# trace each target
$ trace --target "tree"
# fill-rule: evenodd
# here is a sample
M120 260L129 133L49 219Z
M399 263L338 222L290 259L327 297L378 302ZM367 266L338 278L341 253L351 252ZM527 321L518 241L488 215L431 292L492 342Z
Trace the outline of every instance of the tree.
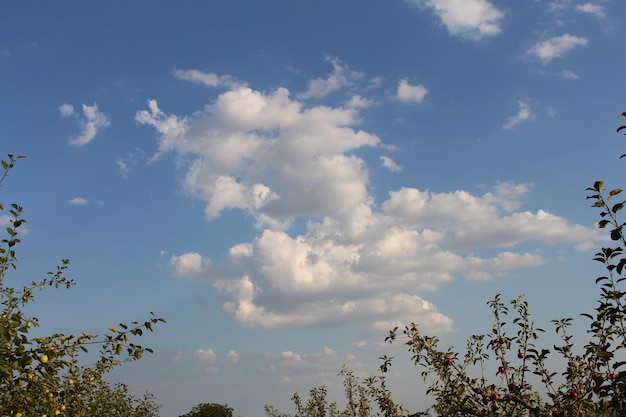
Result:
M298 416L332 417L405 416L536 416L564 417L569 416L618 417L626 415L626 271L626 241L624 233L626 222L621 223L618 217L626 202L613 200L623 191L618 188L607 191L602 181L597 181L587 191L593 207L601 209L598 227L607 230L613 244L598 251L593 259L603 265L605 273L595 280L601 292L592 313L581 313L589 322L589 340L581 346L575 346L573 337L568 331L573 319L568 317L551 321L562 342L549 348L539 346L539 335L545 331L536 326L530 315L529 304L522 295L505 303L498 294L487 303L493 315L493 323L486 333L473 335L468 339L465 352L458 352L453 347L441 348L437 337L422 333L418 324L413 323L401 329L393 328L385 340L391 343L402 341L411 354L413 363L422 368L422 377L434 379L426 392L435 398L435 404L421 412L411 413L391 401L391 394L385 387L385 375L391 365L391 358L382 357L381 374L377 380L356 381L352 374L344 374L348 403L345 411L337 412L327 409L319 415L303 412L297 401ZM548 369L547 360L551 355L561 356L567 366L559 372ZM265 407L269 417L283 417L271 407ZM324 403L312 392L310 401L318 405ZM624 130L626 126L619 126L617 132Z
M179 417L233 417L233 409L225 405L214 403L200 403L192 408L190 412Z
M20 241L20 228L27 222L23 217L23 207L11 203L7 237L0 242L0 416L24 417L29 416L58 416L93 417L106 415L123 417L152 417L158 415L159 406L152 395L146 394L142 399L131 395L124 384L110 384L102 378L112 369L125 362L139 360L144 352L153 352L133 342L135 338L141 336L145 330L151 331L154 324L166 321L152 314L145 322L133 322L129 325L122 323L100 336L83 332L78 336L56 333L46 337L32 337L28 331L40 325L37 317L28 317L24 311L24 307L35 300L36 293L51 288L71 289L75 281L66 278L64 274L70 263L65 258L55 270L47 273L45 278L15 288L6 281L8 272L17 268L18 262L16 248ZM0 188L19 159L24 157L8 154L8 161L2 160L2 174L0 178ZM99 357L95 364L87 366L80 362L81 353L87 352L90 347L99 347ZM0 211L5 211L4 205L0 202Z

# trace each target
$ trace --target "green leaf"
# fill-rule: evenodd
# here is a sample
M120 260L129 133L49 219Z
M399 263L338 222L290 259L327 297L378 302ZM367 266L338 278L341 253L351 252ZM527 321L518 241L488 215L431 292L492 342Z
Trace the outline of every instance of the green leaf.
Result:
M598 228L605 228L608 223L609 225L610 221L608 220L602 220L598 222Z

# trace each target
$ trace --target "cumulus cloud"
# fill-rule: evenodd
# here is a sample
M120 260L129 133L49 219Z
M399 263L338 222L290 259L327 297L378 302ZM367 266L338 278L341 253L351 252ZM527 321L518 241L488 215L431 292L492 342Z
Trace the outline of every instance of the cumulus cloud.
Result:
M308 90L302 93L298 94L298 98L306 99L309 98L319 98L327 96L327 95L344 87L350 85L351 80L362 78L363 74L350 70L348 66L339 59L327 57L325 60L331 63L334 69L332 73L325 78L316 78L310 81L309 84Z
M409 84L407 78L400 80L398 86L396 96L397 99L405 103L421 103L424 99L428 91L423 85L416 85L414 86Z
M100 130L104 129L110 125L110 121L103 113L98 110L97 104L90 106L83 104L82 106L83 116L80 123L82 128L81 133L76 137L69 140L69 144L73 146L80 147L85 145L92 141ZM58 108L60 113L64 117L69 117L75 115L74 107L68 104L63 104Z
M135 118L140 122L157 130L158 154L171 153L178 157L184 191L205 204L206 218L215 219L225 210L243 210L260 230L252 241L236 243L224 258L207 262L196 252L170 258L172 269L183 275L203 274L217 291L223 310L241 324L271 329L354 326L365 332L393 327L402 322L418 321L427 329L441 331L452 330L452 321L423 295L454 279L489 280L517 269L541 265L548 260L544 252L517 250L518 244L532 241L544 244L567 243L581 247L597 238L597 232L543 210L529 211L521 210L531 187L526 184L499 183L490 191L478 196L463 190L445 193L406 187L390 191L387 199L378 203L369 192L369 170L356 151L369 147L382 147L378 136L357 129L361 117L356 109L310 106L293 99L284 87L265 94L240 84L216 96L212 102L188 116L166 114L153 99ZM297 233L289 232L294 218L307 218L306 226ZM288 353L281 360L297 364L297 355ZM384 165L393 166L391 159L380 159ZM268 372L276 369L276 362L265 367Z
M403 169L402 168L401 166L400 166L394 161L390 158L386 156L380 156L381 164L386 168L393 172L397 172Z
M239 361L239 357L238 353L234 350L230 350L227 354L227 360L232 363L236 363Z
M587 13L592 14L600 18L606 18L606 13L604 7L598 4L590 3L586 3L576 6L577 11L578 10Z
M271 353L266 354L263 359L263 364L257 368L260 373L275 373L286 370L295 371L306 371L307 376L313 376L317 374L335 375L337 369L339 369L348 362L354 362L355 359L353 355L340 355L331 348L324 346L321 351L307 354L303 354L290 351L284 351L279 354Z
M555 37L539 42L528 49L526 53L539 59L545 64L556 58L562 57L571 50L578 46L584 46L589 42L586 38L574 36L570 34L564 34L560 36Z
M204 368L205 372L209 374L214 374L219 372L219 368L214 365L217 359L217 355L215 353L212 349L206 349L206 350L199 348L194 352L193 357L195 361L205 365L209 365Z
M170 266L173 274L177 276L190 276L197 275L203 272L205 262L200 254L195 252L186 253L179 256L173 255L170 259Z
M470 40L479 40L486 37L496 35L501 32L501 22L504 17L504 13L486 0L405 0L409 3L419 7L431 9L438 17L452 35L457 35Z
M172 151L187 156L191 163L186 166L184 185L186 192L206 202L205 211L207 218L214 219L224 210L239 209L249 212L262 224L272 224L279 227L295 215L316 215L357 205L368 199L367 187L368 175L363 159L349 152L363 147L379 145L380 139L374 135L354 128L360 121L356 110L318 106L306 108L300 103L290 99L288 90L281 88L267 95L246 87L237 87L219 95L214 103L190 117L166 115L154 100L148 102L150 110L137 112L136 121L153 126L160 135L158 149L153 160L163 153Z
M195 351L193 356L195 360L201 363L208 364L212 364L216 362L217 356L212 349L207 349L205 350L200 348Z
M524 121L533 120L534 116L529 103L524 101L519 100L518 103L518 111L516 115L508 117L504 123L503 128L507 130L511 129L518 124Z

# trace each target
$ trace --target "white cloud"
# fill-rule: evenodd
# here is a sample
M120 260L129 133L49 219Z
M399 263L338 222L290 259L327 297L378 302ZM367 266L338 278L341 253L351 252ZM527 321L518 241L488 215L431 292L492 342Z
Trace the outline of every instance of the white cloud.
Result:
M356 110L318 106L304 109L301 103L291 100L285 87L268 94L264 94L246 87L237 87L219 95L215 102L189 118L163 114L154 100L149 102L150 112L138 111L136 118L141 123L154 126L160 134L158 150L153 160L163 153L172 151L186 156L192 161L186 168L184 184L186 192L206 202L205 211L208 219L216 218L223 210L240 209L250 212L261 224L273 224L278 227L295 215L316 215L360 204L368 199L367 187L368 173L361 158L349 153L364 146L377 146L380 141L377 136L352 128L360 122Z
M325 78L316 78L310 81L308 89L305 92L298 94L298 98L306 99L309 98L319 98L327 96L327 95L344 87L350 85L351 80L362 78L362 74L354 71L351 71L347 65L337 58L326 57L325 60L331 63L334 69L332 73Z
M87 144L92 141L100 130L109 126L110 122L104 114L98 110L97 104L90 106L83 104L82 107L84 117L81 121L82 131L77 137L70 139L69 143L70 145L79 147ZM58 108L62 116L67 117L73 115L74 111L71 105L64 104Z
M385 167L391 171L396 172L401 171L402 167L400 166L394 161L390 158L386 156L380 156L381 164Z
M193 356L195 361L206 364L212 364L216 362L217 356L212 349L207 349L205 350L200 348L195 351Z
M424 99L428 91L423 85L416 85L414 86L409 84L406 78L399 81L397 91L396 98L401 101L405 103L421 103Z
M239 357L238 353L234 350L230 350L227 354L227 360L232 363L236 363L239 361Z
M204 368L205 372L211 374L215 374L219 372L219 370L214 364L217 359L217 355L213 351L213 349L195 349L197 350L193 353L193 357L196 361L209 366Z
M63 117L68 117L73 115L74 113L74 108L72 105L68 104L64 104L60 106L59 106L58 110Z
M488 0L405 0L408 2L422 8L431 8L452 35L458 35L471 40L479 40L485 37L497 35L502 31L501 26L501 22L504 17L504 13L495 7Z
M89 203L88 200L82 197L77 197L68 201L69 204L81 206L86 205Z
M511 129L518 124L524 121L528 121L533 119L534 115L531 108L529 103L524 101L519 100L518 103L518 112L516 115L508 117L505 122L503 128L508 130Z
M325 345L321 351L305 354L289 351L280 352L280 354L268 353L263 356L264 364L256 369L261 373L266 374L271 373L300 371L305 372L308 378L324 375L329 376L334 376L338 370L349 361L353 366L356 358L349 354L341 355Z
M210 87L223 86L235 86L238 84L229 76L219 76L214 73L206 73L198 70L190 69L185 70L179 69L173 70L173 75L178 78L196 83L203 84Z
M203 260L202 256L195 252L181 254L180 256L172 255L170 259L170 266L173 274L177 276L190 276L197 275L203 272L205 262Z
M559 0L555 1L549 2L547 8L549 12L556 13L560 12L565 9L569 7L571 3L571 0Z
M355 325L364 328L387 329L400 322L418 321L441 331L450 330L452 321L416 293L434 289L458 276L473 280L483 280L505 275L511 270L542 265L546 260L539 254L510 250L521 242L535 240L549 243L570 242L575 243L596 239L595 231L568 222L564 219L542 210L535 212L516 211L528 190L526 185L501 183L495 190L478 197L463 191L451 193L431 193L411 188L390 192L390 198L382 204L382 212L375 212L368 206L364 205L338 216L326 217L319 222L310 222L306 234L293 237L282 231L265 230L242 255L232 255L216 268L221 278L213 283L224 300L223 309L243 324L272 328ZM482 248L487 248L496 253L490 256L480 257L472 254Z
M148 103L150 110L137 112L137 121L154 127L159 134L157 154L171 153L178 157L185 192L205 203L206 218L215 219L223 210L238 209L248 213L260 230L255 240L234 245L225 258L206 263L197 252L171 257L172 270L185 274L205 273L219 295L223 310L241 324L276 329L316 326L355 326L364 331L387 329L400 322L416 321L435 331L452 330L452 320L422 296L424 291L431 291L456 278L483 280L505 275L510 271L539 265L548 260L544 253L515 250L518 244L528 242L581 244L597 239L597 232L540 209L534 212L520 210L531 187L525 184L498 183L492 191L477 196L462 190L449 193L439 193L407 187L389 192L388 200L377 203L369 192L369 173L364 161L354 152L365 147L381 146L377 136L355 129L361 118L356 110L323 106L308 107L291 98L285 87L266 94L240 85L218 95L210 104L188 116L166 115L153 100ZM306 229L298 234L288 232L296 217L307 217ZM296 357L289 354L287 359L294 363ZM264 369L276 370L276 363Z
M116 165L120 174L124 178L128 178L132 171L139 166L140 163L145 162L146 158L143 150L139 148L135 148L135 150L131 152L127 153L127 155L123 157L118 158L115 162Z
M366 108L371 107L374 103L372 100L365 98L355 94L348 101L346 105L350 108Z
M604 18L606 17L606 13L604 7L600 5L592 3L586 3L584 4L578 5L577 4L576 9L582 12L592 14L600 18Z
M563 34L563 35L539 42L527 50L527 54L537 57L545 64L556 58L561 57L574 48L578 46L583 46L587 44L588 40L582 37L577 37L570 34Z
M144 110L136 112L135 120L140 123L153 126L161 135L159 141L158 151L150 158L149 162L154 162L158 160L162 153L173 150L180 139L184 134L187 129L187 120L184 118L179 120L177 116L167 116L159 108L156 100L148 100L149 112Z
M561 72L561 76L564 78L569 79L575 79L579 78L578 74L575 73L575 72L568 70L564 70Z

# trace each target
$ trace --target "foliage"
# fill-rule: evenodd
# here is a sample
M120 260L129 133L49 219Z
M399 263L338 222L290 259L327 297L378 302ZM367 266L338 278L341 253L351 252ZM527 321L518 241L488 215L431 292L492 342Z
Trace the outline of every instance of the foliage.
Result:
M15 288L7 283L7 273L17 268L18 260L15 249L20 242L20 229L27 222L22 216L23 208L16 204L10 204L7 237L0 241L0 364L0 416L55 416L92 417L101 416L148 417L157 416L160 407L149 393L139 399L129 393L127 387L122 384L111 385L103 379L104 375L120 364L140 359L143 353L153 351L131 341L147 330L152 331L153 324L166 321L153 315L145 322L120 323L118 328L112 327L102 336L84 333L77 336L57 333L44 337L33 337L28 333L39 325L38 318L26 316L25 307L34 301L38 292L52 288L71 288L75 283L64 275L70 263L64 258L54 271L48 272L44 278ZM17 161L24 157L8 154L8 161L2 160L0 188ZM84 366L78 359L92 346L99 348L99 359L91 366ZM4 211L4 207L0 202L0 211Z
M593 260L602 263L606 272L595 281L601 291L592 314L582 313L589 321L589 342L577 348L569 331L573 318L551 320L560 342L548 349L539 347L539 335L545 331L536 326L530 315L529 305L523 295L504 303L499 294L487 303L493 315L493 324L487 333L470 336L464 353L457 352L453 347L441 348L437 337L422 333L418 325L413 323L401 329L393 328L385 340L391 343L401 340L412 355L412 362L423 369L421 377L434 379L427 391L435 400L434 405L421 412L411 413L395 404L385 386L385 377L392 359L382 356L381 375L374 379L356 380L352 374L343 370L345 392L348 402L345 410L338 412L335 407L325 407L325 391L313 390L306 406L302 407L297 393L293 398L297 409L296 417L433 416L536 416L572 416L617 417L626 415L626 256L625 224L617 218L626 202L613 200L623 191L617 188L607 192L601 180L586 190L593 206L601 210L598 228L607 229L613 246L601 248ZM548 357L561 357L566 366L561 373L548 369ZM269 417L286 417L267 405L266 412ZM617 131L625 130L626 126L620 126Z
M232 417L233 413L233 409L225 405L218 404L214 403L200 403L192 408L190 412L179 417Z

